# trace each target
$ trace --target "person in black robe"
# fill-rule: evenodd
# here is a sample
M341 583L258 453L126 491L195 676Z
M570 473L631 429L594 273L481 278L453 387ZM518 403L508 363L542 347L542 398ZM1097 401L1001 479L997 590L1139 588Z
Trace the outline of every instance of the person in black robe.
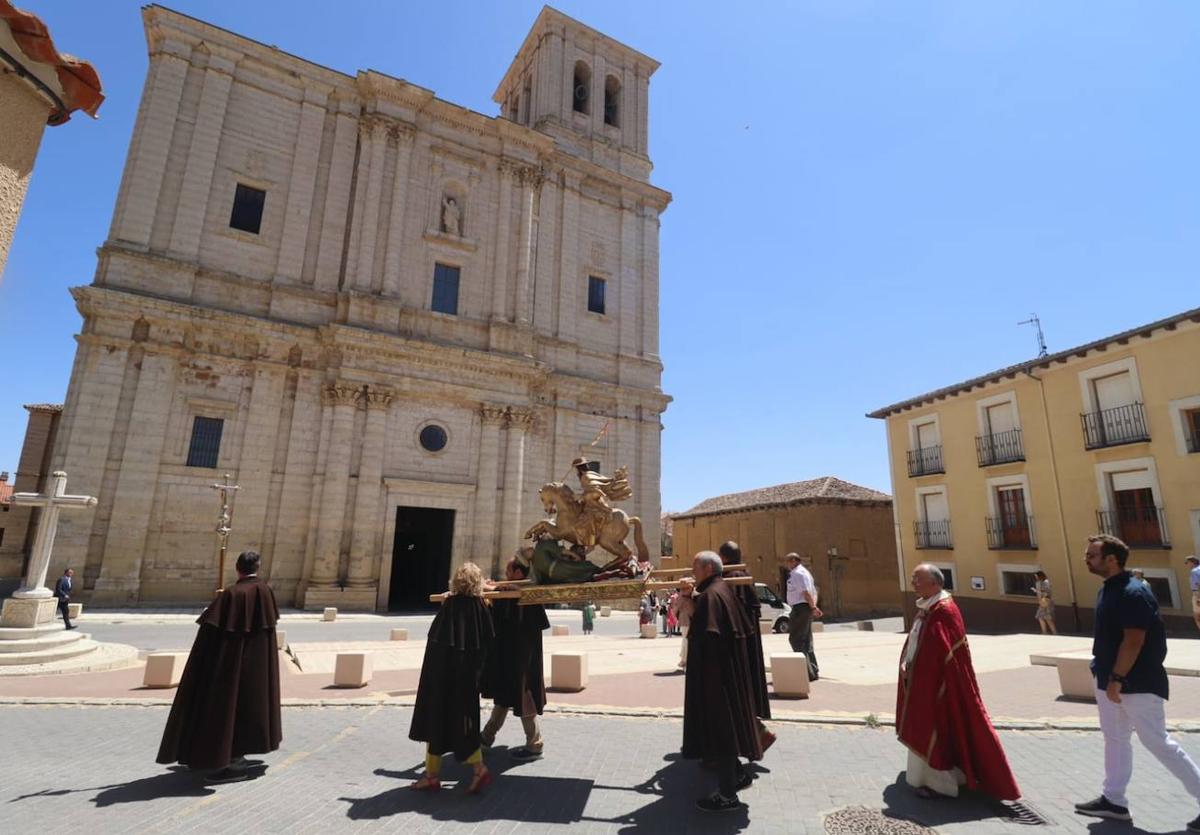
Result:
M249 778L251 768L262 763L245 759L245 754L260 754L278 750L281 740L280 682L276 628L279 615L272 589L258 577L260 554L247 550L236 561L238 581L222 591L198 618L199 629L182 675L162 737L156 762L166 764L177 762L195 769L218 769L209 782L229 782Z
M752 644L759 642L758 625L750 619L733 588L721 578L723 567L720 557L712 551L702 551L693 560L693 575L697 582L686 669L682 756L714 762L718 773L718 790L696 802L703 811L730 811L744 808L736 793L750 785L752 778L742 765L738 757L757 761L762 755L751 673Z
M482 745L490 748L510 711L521 719L526 739L525 745L512 750L509 756L518 761L534 760L542 756L544 744L538 719L546 703L543 664L543 633L550 625L543 605L519 605L517 600L498 599L493 601L491 611L495 629L495 640L487 656L482 681L481 695L493 699L494 705L491 716L482 731ZM506 565L505 574L507 580L523 580L529 570L515 557Z
M761 720L771 718L771 710L765 672L765 662L761 639L757 638L751 644L751 681L755 702L760 739L764 753L776 740L776 735L768 729ZM756 635L760 634L761 604L753 585L745 585L732 587L755 628ZM743 557L739 545L731 540L722 544L718 550L723 565L733 565L742 564ZM724 577L740 577L751 576L744 568L729 572L723 572Z
M458 760L472 765L474 772L467 793L477 793L492 781L482 757L480 719L480 680L487 653L494 636L493 621L482 597L484 587L482 573L475 563L466 563L455 572L450 591L430 626L408 738L426 743L425 774L409 787L416 790L437 790L441 788L440 777L442 755L451 751Z

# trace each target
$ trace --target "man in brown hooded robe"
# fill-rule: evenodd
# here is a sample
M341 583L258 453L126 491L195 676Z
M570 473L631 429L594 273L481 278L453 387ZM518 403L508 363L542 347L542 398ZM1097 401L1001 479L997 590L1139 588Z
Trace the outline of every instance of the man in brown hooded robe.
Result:
M765 672L765 662L761 639L757 636L750 646L750 661L751 685L754 697L760 740L764 753L776 740L776 735L769 730L761 720L772 718ZM756 637L759 633L759 625L761 618L761 603L753 585L741 585L732 589L754 626ZM743 558L738 542L730 540L722 544L717 551L724 566L742 564ZM725 577L740 577L751 576L744 568L721 573Z
M276 625L279 615L272 589L258 577L260 554L247 550L236 559L238 582L220 592L198 619L199 629L189 656L163 734L156 762L166 764L178 762L196 769L218 769L209 781L225 783L248 778L254 762L245 760L245 755L277 751L281 741L280 687Z
M752 780L738 759L761 760L763 750L757 720L752 677L751 644L759 641L757 623L752 622L731 586L722 579L722 561L716 553L703 550L693 560L693 575L697 581L686 668L682 755L686 758L707 760L715 764L718 775L718 792L697 801L697 807L705 811L734 811L744 808L736 792L749 786Z

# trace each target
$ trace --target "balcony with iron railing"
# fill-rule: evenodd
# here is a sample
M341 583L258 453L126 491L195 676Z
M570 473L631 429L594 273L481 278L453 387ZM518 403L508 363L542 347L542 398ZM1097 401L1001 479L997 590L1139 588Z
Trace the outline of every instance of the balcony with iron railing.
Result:
M939 521L914 521L915 548L920 549L948 549L952 548L950 520L941 520Z
M1020 429L1013 430L977 436L975 440L977 452L978 465L982 467L1005 463L1024 461L1025 457Z
M1136 402L1128 405L1080 414L1086 450L1151 440L1142 403Z
M1033 517L1028 515L1020 517L984 517L988 548L992 550L1037 550L1037 540Z
M942 445L937 445L907 451L908 477L945 473L942 457Z
M1097 511L1098 526L1101 532L1120 538L1130 547L1151 548L1171 548L1164 509L1160 506L1135 508L1107 511Z

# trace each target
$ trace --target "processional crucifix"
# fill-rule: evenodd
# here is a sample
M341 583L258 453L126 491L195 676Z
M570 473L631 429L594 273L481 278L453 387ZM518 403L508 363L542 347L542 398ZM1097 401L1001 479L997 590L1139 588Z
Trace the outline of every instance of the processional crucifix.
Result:
M65 493L67 473L55 470L52 474L52 482L45 494L31 493L14 493L12 499L14 505L42 508L23 586L12 595L16 599L39 599L52 597L52 593L45 585L53 545L57 530L58 517L61 510L94 507L98 501L96 497L83 495L69 495Z
M225 565L228 539L231 529L231 512L229 506L229 495L238 490L239 486L230 484L230 476L227 472L223 478L223 483L214 483L209 486L220 492L221 508L216 529L219 543L219 560L218 575L216 592L219 593L223 590Z

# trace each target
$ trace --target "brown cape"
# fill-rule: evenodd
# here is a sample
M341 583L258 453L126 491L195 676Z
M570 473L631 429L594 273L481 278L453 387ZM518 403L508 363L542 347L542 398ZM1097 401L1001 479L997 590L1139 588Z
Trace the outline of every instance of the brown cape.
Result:
M516 716L542 714L546 701L543 664L543 631L550 626L543 605L520 606L516 600L494 600L492 608L492 617L495 629L495 640L487 656L482 677L481 696L493 699L496 705L512 709Z
M276 630L278 611L272 589L256 577L248 577L223 590L197 620L200 627L181 678L164 731L157 758L158 763L178 762L195 768L223 768L234 758L277 750L281 741L280 686Z
M494 636L492 618L482 598L468 595L452 595L446 599L430 626L409 733L409 739L428 743L430 753L439 755L452 751L459 760L465 760L480 747L480 678L488 650Z
M689 633L686 671L682 755L687 758L714 759L731 756L740 756L756 760L762 757L753 690L752 644L760 642L757 622L752 622L734 590L719 577L710 577L697 586L694 612Z
M761 631L759 625L761 618L761 603L753 585L734 586L738 598L754 626L756 638L750 645L751 681L756 709L756 715L764 719L772 718L765 672L765 662L761 638L757 637ZM751 576L746 570L736 570L723 574L724 577L746 577Z

